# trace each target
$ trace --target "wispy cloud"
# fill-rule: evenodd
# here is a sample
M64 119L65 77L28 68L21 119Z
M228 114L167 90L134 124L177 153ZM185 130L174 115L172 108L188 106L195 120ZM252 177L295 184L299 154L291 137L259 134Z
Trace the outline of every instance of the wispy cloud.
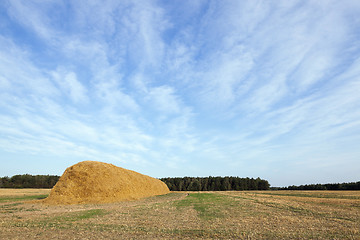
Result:
M73 72L69 72L67 73L61 70L54 72L52 74L54 80L61 90L75 103L84 102L88 101L88 100L86 92L86 88L82 85L82 83L77 80L77 75Z
M57 6L52 5L48 3L43 4L41 9L33 2L25 2L14 0L16 1L8 1L7 4L8 12L9 16L25 27L30 29L34 32L40 37L46 40L51 40L55 38L57 34L51 27L51 20L50 16L46 15L46 12L50 10L49 8L56 8Z

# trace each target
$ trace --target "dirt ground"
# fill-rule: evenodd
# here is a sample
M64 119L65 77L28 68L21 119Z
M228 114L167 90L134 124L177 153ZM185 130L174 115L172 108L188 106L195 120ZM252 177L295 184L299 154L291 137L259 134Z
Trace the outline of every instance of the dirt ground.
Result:
M18 190L0 189L0 239L149 239L360 239L360 191L240 191L218 192L171 192L170 194L133 201L107 204L99 204L56 206L52 206L41 204L39 199L46 197L50 190L22 189Z

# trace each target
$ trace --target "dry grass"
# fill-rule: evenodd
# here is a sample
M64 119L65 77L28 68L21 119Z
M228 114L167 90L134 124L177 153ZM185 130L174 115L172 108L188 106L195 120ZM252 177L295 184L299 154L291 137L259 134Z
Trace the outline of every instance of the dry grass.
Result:
M50 193L50 189L14 189L0 188L0 197L11 196L22 196L41 195L48 194Z
M7 195L0 198L9 198L7 202L0 202L0 239L97 239L360 239L359 227L360 223L360 191L347 192L313 191L309 192L301 191L260 191L238 192L208 192L204 193L188 192L173 192L169 194L134 201L103 204L49 206L27 201L14 201Z

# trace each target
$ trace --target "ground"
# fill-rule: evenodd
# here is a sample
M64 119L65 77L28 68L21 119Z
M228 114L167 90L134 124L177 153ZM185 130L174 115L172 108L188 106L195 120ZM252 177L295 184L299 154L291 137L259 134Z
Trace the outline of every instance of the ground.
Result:
M173 192L169 194L133 201L108 204L87 205L50 206L41 204L40 200L48 195L49 190L29 189L0 189L0 239L360 239L360 191L239 191L217 192Z

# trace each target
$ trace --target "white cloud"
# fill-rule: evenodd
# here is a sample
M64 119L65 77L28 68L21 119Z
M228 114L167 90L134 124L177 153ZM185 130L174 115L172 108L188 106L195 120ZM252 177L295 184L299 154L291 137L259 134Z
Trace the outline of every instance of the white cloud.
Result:
M159 87L155 87L148 89L148 92L145 99L150 102L153 109L157 110L165 114L177 114L179 113L181 109L180 105L181 105L179 98L175 95L174 90L174 89L168 86L161 86Z
M88 101L87 90L82 84L82 83L78 81L76 74L73 72L66 72L63 70L59 70L56 72L52 73L53 77L57 84L67 96L69 96L72 101L77 104L77 103L86 102Z
M117 11L121 3L124 7L130 4L126 1L123 1L120 3L116 1L102 1L104 2L92 1L85 2L77 1L71 1L70 3L72 8L75 9L74 14L75 15L73 24L83 31L92 31L88 34L93 35L113 35L116 30L116 23L115 18L121 14Z
M238 95L237 88L239 88L253 67L254 63L253 56L244 48L246 46L238 45L225 52L215 52L208 64L209 66L204 70L206 71L202 77L203 79L200 88L205 89L201 92L202 98L212 105L229 106L234 103L234 101L238 99Z
M3 92L4 91L8 89L10 89L11 85L9 81L5 78L0 76L0 88Z
M18 94L22 93L24 97L31 92L34 92L39 95L44 96L54 96L58 95L58 91L47 77L45 73L37 68L31 60L31 54L25 50L17 46L9 39L0 36L0 65L2 68L0 75L1 79L6 79L6 82L10 83L11 91L17 92Z
M134 24L136 29L132 28L131 34L137 38L130 39L128 52L134 57L134 60L140 62L140 67L146 67L157 68L161 67L161 61L163 60L164 48L164 43L162 37L162 32L168 28L169 24L165 19L163 15L163 10L155 5L150 3L146 1L141 3L136 3L128 16L130 25L134 26Z
M324 83L333 70L340 62L339 56L342 46L346 41L349 29L344 22L344 12L327 11L324 4L317 5L307 4L295 7L293 3L287 4L277 3L272 6L266 3L246 2L235 4L222 3L220 7L214 1L210 6L203 20L198 28L201 32L195 40L192 55L197 56L197 61L191 69L187 68L184 64L192 61L182 57L183 51L187 56L191 56L188 52L190 48L183 43L179 46L180 55L175 59L175 63L180 59L188 74L181 72L181 76L187 77L182 87L193 86L193 99L197 100L200 91L201 100L213 107L222 103L221 108L212 108L218 111L225 111L236 109L244 110L250 107L254 111L263 111L277 103L289 98L291 103L295 95L302 96L310 87L319 82ZM207 51L199 52L197 51L206 47ZM239 15L239 11L244 13ZM207 38L202 38L204 34Z
M111 67L108 62L107 51L109 51L108 47L105 43L93 40L91 41L84 39L83 40L81 35L72 38L68 40L67 38L63 40L64 44L63 44L61 49L65 55L75 63L79 65L83 65L88 68L94 72L105 67Z
M118 109L121 112L134 111L132 112L138 111L139 107L135 99L122 91L119 85L120 80L112 78L108 79L100 80L95 84L96 96L103 101L105 110L109 108L112 112L114 109Z
M86 90L82 84L78 81L75 73L71 72L65 76L64 82L65 81L66 86L65 86L70 93L70 95L73 101L76 102L87 101Z
M47 41L56 42L56 38L61 36L54 29L50 27L51 23L51 18L46 14L54 9L49 9L52 7L56 8L57 10L61 8L61 4L57 3L56 2L55 6L47 2L43 2L41 9L36 3L28 1L24 2L24 1L13 0L15 1L8 1L9 6L7 10L10 16L25 27L32 30L39 36Z

